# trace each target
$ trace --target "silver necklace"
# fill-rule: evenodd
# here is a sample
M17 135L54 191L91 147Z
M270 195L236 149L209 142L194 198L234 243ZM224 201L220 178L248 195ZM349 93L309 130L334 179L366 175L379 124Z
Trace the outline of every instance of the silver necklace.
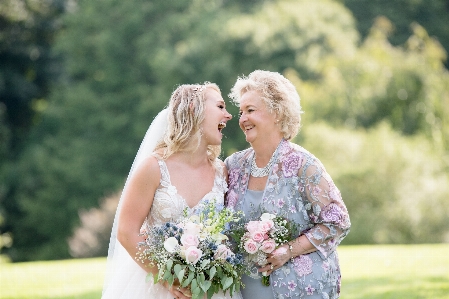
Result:
M275 160L275 156L276 150L271 157L268 163L265 167L261 168L257 167L255 160L256 159L256 155L254 153L254 156L252 160L251 169L251 175L254 177L264 177L268 175Z

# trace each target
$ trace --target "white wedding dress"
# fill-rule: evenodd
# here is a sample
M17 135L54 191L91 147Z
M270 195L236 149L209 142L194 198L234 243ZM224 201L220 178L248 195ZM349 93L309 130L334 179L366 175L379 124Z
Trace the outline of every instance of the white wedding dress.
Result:
M174 299L173 295L164 287L160 283L154 284L152 279L145 283L147 274L142 268L141 269L120 244L116 242L115 254L120 256L120 265L117 266L111 275L109 282L104 288L102 299L126 299L130 298L137 299ZM189 207L184 198L177 193L176 187L171 184L170 177L167 167L164 161L158 158L161 174L161 179L160 184L155 193L152 207L146 220L148 225L159 225L170 221L174 221L180 218L186 207L190 213L194 212L196 207ZM224 175L222 165L217 158L214 164L216 170L214 184L212 190L203 197L199 203L204 201L213 199L219 204L224 204L224 194L227 190L227 184ZM214 299L242 299L241 294L236 293L231 297L228 291L224 294L221 292L211 297Z

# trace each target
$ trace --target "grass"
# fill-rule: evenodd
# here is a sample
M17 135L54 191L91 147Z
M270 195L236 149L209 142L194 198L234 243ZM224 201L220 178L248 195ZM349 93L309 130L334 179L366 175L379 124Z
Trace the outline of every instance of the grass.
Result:
M449 244L436 244L434 245L387 245L365 246L340 246L338 250L340 257L343 278L341 299L428 299L449 299ZM72 298L83 299L100 298L105 268L105 259L101 258L59 261L19 263L12 264L0 258L0 299L7 299L31 298L36 299L67 299Z
M449 244L437 244L433 245L398 245L376 246L341 246L338 250L340 257L343 278L341 297L345 299L406 299L449 299Z

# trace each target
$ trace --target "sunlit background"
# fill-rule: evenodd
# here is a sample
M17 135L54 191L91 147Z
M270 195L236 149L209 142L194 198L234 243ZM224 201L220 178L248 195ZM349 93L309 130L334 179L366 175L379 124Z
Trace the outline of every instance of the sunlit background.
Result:
M218 84L234 118L225 129L221 158L248 147L237 123L237 109L226 95L238 77L260 69L280 72L294 83L300 95L304 111L301 132L294 141L313 153L321 160L339 188L350 213L352 228L342 245L449 243L449 79L447 53L449 46L449 0L244 0L0 0L0 243L1 263L99 257L106 255L112 221L120 192L143 135L154 117L167 103L172 91L180 84L210 81Z

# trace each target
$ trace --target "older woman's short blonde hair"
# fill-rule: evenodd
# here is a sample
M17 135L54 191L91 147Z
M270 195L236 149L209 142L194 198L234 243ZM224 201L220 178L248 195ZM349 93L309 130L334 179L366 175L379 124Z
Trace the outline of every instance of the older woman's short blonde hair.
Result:
M164 159L168 158L171 154L181 151L195 151L198 147L200 143L202 134L201 129L201 125L205 117L205 96L207 89L212 89L222 93L217 85L206 81L204 84L186 84L178 86L172 94L168 106L168 127L163 140L156 147L155 151L163 149L163 155ZM218 157L221 151L221 146L208 146L208 156L211 161Z
M259 70L255 70L246 77L239 77L230 92L229 96L235 104L240 104L241 98L243 94L249 91L256 91L261 94L261 98L271 113L275 113L280 123L281 131L284 138L288 140L293 138L298 134L300 127L302 110L300 104L300 97L293 84L281 74L275 72Z

